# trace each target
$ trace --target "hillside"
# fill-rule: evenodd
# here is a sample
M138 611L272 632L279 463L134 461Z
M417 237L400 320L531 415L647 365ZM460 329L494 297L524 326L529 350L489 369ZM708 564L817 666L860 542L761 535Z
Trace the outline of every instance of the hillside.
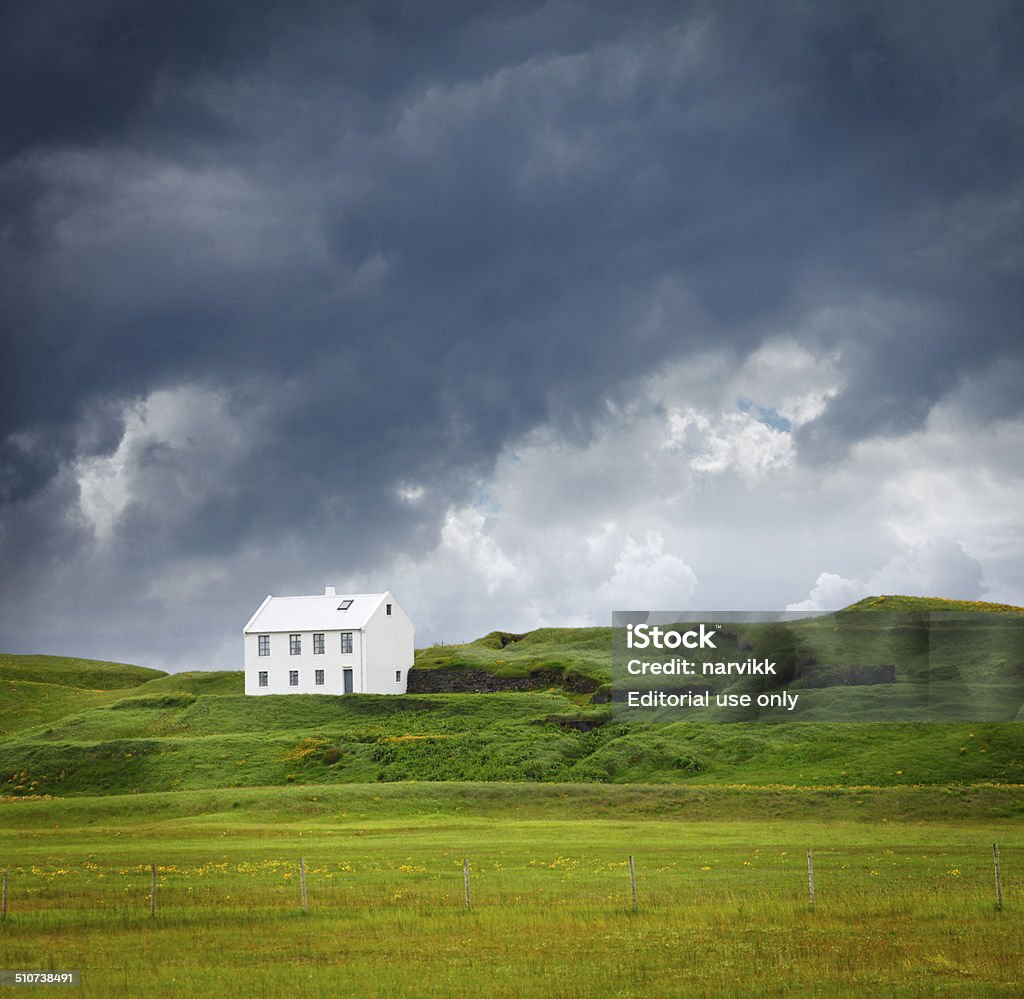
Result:
M124 696L125 691L167 676L163 671L120 663L42 655L22 655L0 654L0 739L13 733L40 724L48 723L86 708L108 704Z
M244 697L240 672L167 674L142 667L40 656L1 656L0 793L11 795L120 794L164 790L273 785L446 780L616 782L838 786L923 784L1024 783L1024 727L1013 724L709 724L676 721L657 725L616 725L604 698L611 669L611 628L543 629L523 635L493 632L473 643L419 649L412 683L443 679L443 690L465 679L467 689L496 689L505 684L535 689L502 690L484 695L458 692L384 695ZM827 650L844 628L855 628L867 662L874 644L885 638L887 654L894 649L885 614L810 619L800 634ZM955 631L946 651L967 672L1019 675L1020 660L1005 656L975 662ZM856 605L850 610L924 610L910 598L885 598L885 607ZM900 670L911 667L919 649L912 631ZM733 642L757 642L757 625L737 629ZM1020 614L1022 609L993 605L994 612ZM845 683L842 663L828 667ZM929 606L927 612L963 609Z
M409 678L410 690L419 693L478 689L483 675L503 681L489 686L510 689L523 689L556 685L577 693L592 694L611 680L612 658L612 629L608 627L584 628L543 628L522 635L495 631L473 642L455 645L436 645L416 652L415 667ZM459 674L468 674L471 678L466 684L459 685Z
M845 608L841 613L849 612L870 611L927 613L936 612L988 613L1024 615L1024 608L1016 605L982 601L953 600L944 598L916 597L896 595L879 595L865 598Z
M770 720L864 723L892 722L1015 721L1024 707L1024 615L1019 608L914 598L878 598L832 614L775 622L728 622L715 627L715 653L696 657L741 663L746 658L772 662L773 676L701 675L697 688L732 697L784 691L799 696L791 716L769 711ZM622 673L616 676L616 690L630 689L689 690L692 678L673 680L658 675L644 681L625 675L626 652L622 630L615 632L622 644L617 662ZM757 707L723 707L699 712L700 720L734 721L759 719ZM615 714L618 721L680 720L680 711L671 709L662 712L620 711ZM659 658L658 653L644 653L642 658ZM678 633L686 625L668 627Z

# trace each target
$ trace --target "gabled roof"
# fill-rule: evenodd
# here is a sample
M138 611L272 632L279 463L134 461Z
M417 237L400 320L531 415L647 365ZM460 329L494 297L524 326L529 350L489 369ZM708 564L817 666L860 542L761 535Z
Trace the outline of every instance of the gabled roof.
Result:
M347 594L281 597L268 596L244 628L243 633L297 632L306 631L355 630L362 629L372 614L390 594L386 593L371 594ZM338 609L350 600L350 606L345 610Z

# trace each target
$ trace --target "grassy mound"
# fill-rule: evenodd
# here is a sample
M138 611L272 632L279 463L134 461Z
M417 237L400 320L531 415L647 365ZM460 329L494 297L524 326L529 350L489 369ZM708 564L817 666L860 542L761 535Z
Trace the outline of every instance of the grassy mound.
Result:
M481 694L243 696L241 672L167 674L142 667L44 656L0 656L0 793L16 796L118 794L295 784L325 785L409 781L512 781L722 786L739 784L815 787L1024 784L1024 728L1014 724L712 724L673 721L654 725L616 725L607 706L592 704L590 694L574 693L573 677L604 684L611 673L611 628L540 629L523 635L495 631L475 642L418 650L416 670L480 670L502 677L552 677L551 690ZM854 629L862 662L871 663L901 647L882 613L810 619L800 626L836 676L847 676L842 663L826 657L848 645ZM968 637L954 631L943 647L961 672L995 683L1003 672L1020 668L1015 659L979 653ZM854 605L853 610L964 610L957 602L885 597ZM894 686L807 689L801 696L891 698ZM912 668L920 649L919 636L910 629L899 669ZM741 626L732 642L758 641L757 626ZM994 612L1007 613L1006 605L989 605Z
M493 632L473 642L456 645L438 645L417 651L414 668L419 671L439 670L475 670L506 678L523 678L540 673L551 673L559 677L564 685L571 686L576 678L591 682L590 686L608 683L611 675L611 628L543 628L520 636L505 632Z
M1014 605L981 601L954 600L943 598L917 597L897 595L880 595L865 598L844 609L848 611L931 612L954 612L1016 614L1024 615L1024 607Z

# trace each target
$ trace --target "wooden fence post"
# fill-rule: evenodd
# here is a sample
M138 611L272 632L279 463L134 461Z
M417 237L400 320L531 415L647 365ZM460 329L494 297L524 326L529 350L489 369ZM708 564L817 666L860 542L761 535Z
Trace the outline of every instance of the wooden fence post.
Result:
M637 894L637 887L635 870L634 857L630 854L629 859L630 880L631 886L632 909L636 911L638 907Z
M809 911L813 912L815 908L815 891L814 882L813 859L813 850L809 848L807 852L808 874L809 907Z
M1002 907L1002 894L1001 871L998 843L993 843L994 869L995 873L996 893L996 909L1001 911Z
M304 859L300 857L300 881L301 903L302 914L306 914L307 910L307 904L306 883Z
M471 911L470 871L468 858L464 858L463 863L464 884L465 896L465 903L467 911Z

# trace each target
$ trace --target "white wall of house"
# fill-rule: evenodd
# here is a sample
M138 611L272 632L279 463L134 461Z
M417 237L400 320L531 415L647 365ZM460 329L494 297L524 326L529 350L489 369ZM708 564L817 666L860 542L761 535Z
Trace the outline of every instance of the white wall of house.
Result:
M311 693L344 694L344 670L352 670L354 693L362 690L363 633L359 630L346 632L351 635L352 653L341 653L343 631L267 632L270 655L259 656L259 633L244 635L245 655L245 694L266 694ZM316 634L324 634L324 654L314 654L314 638ZM297 656L290 653L292 634L299 634L301 652ZM267 686L263 687L259 684L259 672L267 672ZM297 671L297 685L293 686L290 681L291 671ZM323 684L316 683L318 669L323 671Z
M335 628L288 628L281 630L282 612L270 615L279 627L261 631L260 618L272 597L267 598L243 632L246 694L346 694L346 672L350 671L350 693L405 693L408 670L412 665L414 654L414 629L411 621L390 593L375 595L373 611L360 620L361 627ZM296 618L309 623L311 613L325 625L331 617L315 607L319 597L305 601L301 598L283 598L295 601ZM343 596L329 593L332 600L321 601L332 608ZM345 635L350 636L351 651L342 651ZM286 618L290 616L289 603L280 604ZM323 635L322 652L318 651L317 635ZM260 655L261 637L266 639L263 644L266 654ZM266 685L260 685L261 674L265 674ZM298 637L297 647L291 639Z
M388 593L384 599L365 624L365 691L369 693L402 693L406 691L408 671L413 666L414 652L414 630L411 620ZM392 613L386 613L389 606Z

